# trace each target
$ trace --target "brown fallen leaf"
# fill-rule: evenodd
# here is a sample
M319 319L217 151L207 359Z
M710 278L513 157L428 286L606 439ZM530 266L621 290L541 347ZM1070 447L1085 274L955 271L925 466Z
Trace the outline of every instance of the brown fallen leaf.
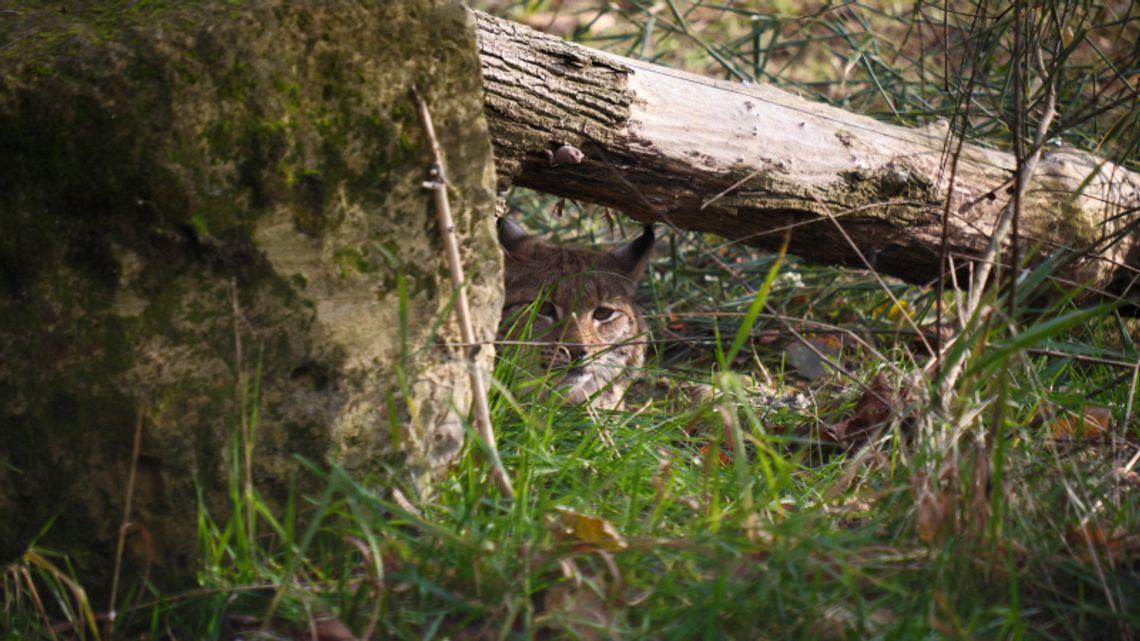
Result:
M888 382L885 376L880 372L875 377L860 398L852 415L825 428L822 435L826 439L849 446L858 444L866 440L874 430L886 424L892 415L901 411L904 404L905 396L897 392Z
M919 539L928 544L936 543L947 530L954 505L954 495L948 491L943 491L937 494L925 493L920 500L916 517L915 528Z
M601 518L583 514L564 508L557 508L560 517L550 525L556 537L560 540L573 543L575 551L588 551L598 549L613 552L621 551L628 547L628 543L612 524Z
M732 460L731 454L722 447L718 447L717 452L718 456L716 461L722 466L730 464ZM709 461L714 445L711 443L706 443L699 448L699 452L702 460Z
M1077 557L1086 562L1092 562L1094 555L1114 565L1118 563L1140 561L1140 533L1130 532L1120 528L1109 531L1101 526L1090 523L1085 523L1069 529L1065 535L1065 539Z
M553 586L546 591L543 598L544 608L533 620L538 628L553 631L563 630L570 633L571 638L576 638L585 641L598 641L617 638L613 628L613 613L599 594L598 590L605 590L605 583L599 576L597 590L584 583L564 581Z
M307 628L300 634L295 634L294 638L298 641L355 641L356 637L353 633L345 624L335 617L330 616L326 617L318 617L313 626L316 636L312 637L312 630Z
M1056 418L1051 425L1051 432L1055 438L1070 437L1092 439L1098 439L1106 436L1110 427L1112 416L1111 409L1103 406L1087 406L1077 415L1066 415Z

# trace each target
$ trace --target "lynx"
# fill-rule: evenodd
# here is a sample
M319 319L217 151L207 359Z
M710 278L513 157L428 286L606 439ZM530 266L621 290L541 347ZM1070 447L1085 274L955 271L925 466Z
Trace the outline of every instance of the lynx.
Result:
M595 408L620 409L627 387L644 361L647 328L633 301L634 287L650 256L654 241L653 229L647 225L640 237L609 252L555 246L531 236L509 220L502 218L498 222L499 238L505 257L505 301L499 333L500 339L529 341L538 344L536 366L555 373L555 389L570 403L588 403Z

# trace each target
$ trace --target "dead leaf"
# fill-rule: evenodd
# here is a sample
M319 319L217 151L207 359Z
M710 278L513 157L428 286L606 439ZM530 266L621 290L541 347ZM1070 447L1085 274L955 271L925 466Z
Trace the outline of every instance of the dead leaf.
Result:
M938 494L925 493L920 500L915 524L916 532L920 540L928 544L932 544L940 540L947 529L954 504L954 496L948 491L944 491Z
M299 641L355 641L356 637L348 627L338 619L330 615L323 617L318 617L311 628L307 627L294 634L294 640Z
M659 461L657 473L651 479L651 483L655 490L656 498L659 502L664 498L671 474L672 466L672 461L668 458L663 457Z
M731 455L722 447L718 447L717 450L718 455L717 460L718 463L723 466L730 464L732 460ZM711 456L714 445L711 443L706 443L699 448L702 461L711 461Z
M771 544L773 540L771 532L764 528L763 522L757 513L752 512L741 521L741 528L747 540L753 543Z
M826 373L822 360L816 351L797 341L787 345L784 352L787 361L800 377L810 380L822 378Z
M1095 547L1103 547L1108 545L1109 536L1102 527L1087 523L1082 525L1078 525L1070 529L1066 534L1066 538L1070 544L1076 547L1087 545L1091 545Z
M559 517L552 528L556 536L559 540L572 542L576 551L587 551L597 549L613 552L621 551L627 548L628 544L623 537L612 524L599 517L582 514L565 508L558 508Z
M849 418L839 421L824 429L823 437L849 446L858 444L866 440L874 430L886 424L893 414L901 411L904 399L888 382L885 376L880 371L866 389L857 404L854 412Z
M1103 406L1086 406L1079 415L1067 415L1061 416L1054 420L1051 426L1051 432L1055 438L1069 437L1074 438L1097 439L1105 437L1108 432L1112 417L1111 409Z
M599 592L604 590L604 580L599 577L597 581L601 584L596 589L583 583L561 582L548 589L544 595L544 608L535 618L535 624L541 628L552 630L565 630L571 633L570 637L590 641L617 638L613 630L613 614L607 606Z
M1066 540L1078 558L1087 562L1093 561L1094 556L1106 560L1111 564L1140 560L1140 533L1129 532L1120 527L1111 531L1090 522L1072 527L1065 535Z
M844 443L846 440L846 436L850 419L844 419L824 428L821 434L822 440L831 441L837 443Z

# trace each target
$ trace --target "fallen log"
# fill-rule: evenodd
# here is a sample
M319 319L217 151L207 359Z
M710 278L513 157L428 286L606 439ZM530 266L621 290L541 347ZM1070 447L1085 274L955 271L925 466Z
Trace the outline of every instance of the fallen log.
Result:
M790 252L816 262L869 268L919 284L939 279L944 217L947 225L946 254L963 285L971 262L983 256L1002 211L1012 197L1015 165L1012 154L965 143L952 176L950 160L957 145L944 122L920 129L895 126L804 99L770 86L725 82L622 57L572 43L475 11L484 82L484 105L495 151L500 190L511 184L615 208L642 222L662 221L680 228L712 233L765 248L777 248L786 230L792 229ZM1058 147L1045 151L1027 188L1020 215L1020 250L1046 254L1060 250L1069 259L1060 275L1105 294L1140 300L1140 242L1134 228L1140 218L1140 175L1072 148Z

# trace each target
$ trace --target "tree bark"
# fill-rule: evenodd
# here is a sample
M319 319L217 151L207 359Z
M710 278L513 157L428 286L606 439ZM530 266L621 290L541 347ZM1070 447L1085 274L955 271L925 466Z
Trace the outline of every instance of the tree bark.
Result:
M1012 194L1015 163L1012 154L965 144L952 177L951 160L956 143L944 122L921 129L898 127L803 99L770 86L724 82L605 53L533 31L527 27L475 12L484 80L484 104L495 151L500 190L511 184L619 209L641 222L659 221L768 248L776 248L791 229L790 252L816 262L871 268L919 284L938 279L944 216L947 224L947 253L965 286L968 265L983 254L997 221ZM1061 274L1103 292L1140 299L1140 243L1134 230L1140 198L1140 175L1077 150L1061 147L1046 151L1030 184L1020 217L1022 250L1061 251L1070 259ZM585 152L581 162L551 162L550 153L567 144Z

